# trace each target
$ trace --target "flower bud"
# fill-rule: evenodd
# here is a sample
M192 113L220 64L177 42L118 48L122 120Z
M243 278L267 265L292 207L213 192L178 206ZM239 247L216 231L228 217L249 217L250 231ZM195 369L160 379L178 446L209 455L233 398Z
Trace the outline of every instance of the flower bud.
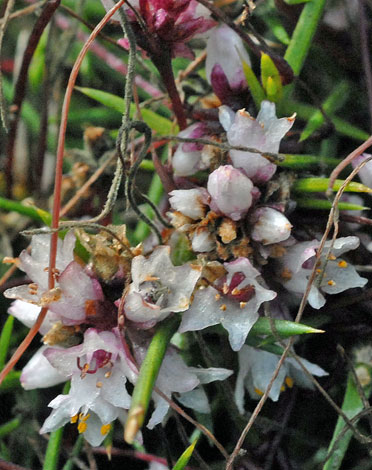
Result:
M359 177L362 183L370 188L372 188L372 160L369 160L360 170L358 174ZM372 157L372 155L370 154L365 153L353 159L352 164L353 168L355 168L363 162L368 159Z
M173 170L176 176L188 176L192 175L198 171L209 167L209 161L203 161L203 156L202 151L204 146L202 144L194 143L181 143L178 147L172 159ZM190 138L201 138L205 136L206 132L206 126L202 123L196 123L181 131L178 135L179 137Z
M229 85L232 91L240 91L247 87L245 76L243 71L242 60L250 66L250 59L241 39L231 28L225 25L221 25L213 29L210 33L207 43L206 71L207 79L213 86L213 74L223 74L226 78Z
M206 210L206 205L208 202L209 196L205 188L193 188L195 189L179 190L174 190L169 193L170 196L169 201L170 204L173 209L195 220L203 218L205 214Z
M242 172L234 168L230 165L221 166L209 175L207 187L208 191L212 198L210 205L212 210L222 213L233 220L240 220L246 213L251 206L252 202L252 194L253 184L249 178L245 176Z
M290 235L292 226L284 215L280 212L269 207L263 207L256 210L253 215L253 220L257 220L253 226L252 235L253 240L261 242L265 245L276 243L286 240Z

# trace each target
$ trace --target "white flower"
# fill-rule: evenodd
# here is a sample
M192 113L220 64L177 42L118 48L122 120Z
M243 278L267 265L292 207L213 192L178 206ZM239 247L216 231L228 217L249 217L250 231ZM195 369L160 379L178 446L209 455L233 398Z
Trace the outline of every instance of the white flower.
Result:
M201 219L203 218L206 212L206 206L208 202L209 198L208 192L203 188L192 188L194 189L180 190L174 190L169 193L170 197L169 202L172 208L176 211L178 211L194 220Z
M250 330L258 318L258 310L263 302L272 300L276 297L276 293L261 286L256 279L260 274L246 258L239 258L233 262L224 264L228 274L215 288L210 286L205 289L199 289L195 294L193 303L190 308L183 314L179 332L195 331L220 323L228 331L230 344L234 351L238 351L242 346Z
M275 104L268 101L263 101L261 105L261 109L256 119L252 117L243 109L238 111L235 115L235 120L227 130L227 138L230 145L251 147L259 150L263 152L277 153L279 149L280 141L293 125L294 117L278 119L275 114ZM266 182L272 177L276 170L276 165L270 162L258 153L254 153L235 150L230 150L230 156L234 167L242 169L249 178L255 183ZM227 127L228 123L226 110L222 115L223 117L223 125Z
M244 414L244 389L246 389L252 399L259 399L268 387L274 372L280 359L278 355L245 345L244 344L238 354L239 362L239 372L237 377L235 393L235 400L240 413ZM314 387L311 381L294 358L288 357L285 360L274 382L270 391L269 396L273 401L277 401L281 392L287 387L291 388L294 383L304 388L313 389ZM301 357L301 361L311 374L320 377L328 375L323 369Z
M58 239L56 265L56 288L50 292L48 285L48 276L50 235L37 235L32 237L31 246L31 255L24 251L19 255L20 263L19 268L25 272L31 279L33 283L29 285L24 285L9 289L4 292L4 297L21 300L41 307L48 306L49 310L49 317L51 321L61 320L66 325L80 324L84 321L86 314L85 309L86 301L102 299L102 292L98 283L87 275L84 270L77 262L73 261L73 252L75 244L75 235L70 231L62 242ZM19 304L15 308L20 316ZM31 312L35 311L34 307L30 307Z
M41 307L25 302L21 300L15 300L8 309L8 313L16 318L29 328L31 328L36 321L39 314L41 310ZM52 313L48 312L39 330L40 333L44 335L52 328L53 322L50 317Z
M242 60L250 66L250 59L248 54L239 35L226 25L221 25L212 29L209 33L209 37L207 43L206 74L208 82L213 84L213 73L223 73L226 77L229 84L232 90L245 89L247 85L242 65Z
M201 267L187 264L180 266L173 266L170 257L170 248L167 246L158 246L148 259L141 255L134 258L132 262L132 281L125 302L125 311L127 318L135 322L144 323L148 328L167 317L172 312L181 312L187 309L190 304L190 298L201 273Z
M252 220L256 220L253 227L252 233L251 233L253 240L261 242L265 245L267 245L280 242L288 239L291 233L292 226L286 217L280 212L269 207L263 207L257 209L252 216Z
M156 385L169 399L173 393L180 394L179 401L189 408L199 410L204 413L209 411L208 399L200 385L209 383L218 380L224 380L234 372L221 368L208 368L208 369L192 367L188 367L175 349L169 347L162 363L156 383ZM154 391L152 395L155 405L155 409L147 425L148 429L152 429L158 424L162 422L169 408L169 403L165 400ZM136 358L140 364L145 357L146 352L146 348L137 348L135 351Z
M207 188L212 199L210 203L212 210L219 212L229 217L233 220L240 220L246 213L251 206L252 202L252 194L253 184L250 179L245 176L242 172L234 168L230 165L221 166L210 174L208 179Z
M323 294L336 294L344 291L350 288L362 287L368 282L366 278L361 278L352 265L339 257L346 252L355 249L359 246L359 241L358 237L352 236L336 239L332 249L330 257L327 261L324 273L319 272L318 274L323 276L319 287L317 287L317 280L312 284L308 299L310 305L314 308L319 309L325 304L326 300ZM314 265L316 252L320 241L314 240L307 242L300 242L288 248L286 253L282 258L278 259L279 265L278 273L279 275L279 280L288 291L301 295L305 292ZM331 244L331 240L325 243L320 260L320 265L323 265Z
M100 332L90 327L84 334L84 342L77 346L66 349L47 348L44 354L51 365L63 375L71 377L71 387L68 395L58 395L49 405L54 410L44 423L39 433L52 432L70 421L78 423L78 429L92 446L96 446L100 444L109 431L111 422L123 415L124 410L129 409L131 398L126 389L126 377L135 382L136 374L125 356L119 334L116 330Z
M363 166L358 173L358 175L362 183L370 188L372 188L372 159L371 159ZM365 154L360 155L360 156L353 159L352 164L353 168L355 168L360 164L369 158L371 158L372 156L371 154L363 153ZM355 213L355 211L352 212Z
M21 384L25 390L29 390L39 388L47 388L65 382L69 377L65 374L60 373L57 369L52 366L45 356L44 353L48 346L42 346L32 357L23 369L20 379Z
M172 158L172 164L175 176L189 176L195 174L197 171L205 169L209 167L209 162L208 153L203 151L204 145L197 143L181 143L178 147ZM188 138L193 138L193 139L205 137L207 130L205 124L199 122L188 127L178 134L179 137Z

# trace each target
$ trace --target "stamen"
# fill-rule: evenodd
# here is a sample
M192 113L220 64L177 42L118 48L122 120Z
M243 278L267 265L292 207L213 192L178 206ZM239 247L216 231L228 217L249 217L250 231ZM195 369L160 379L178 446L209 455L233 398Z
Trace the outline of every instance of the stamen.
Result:
M103 435L104 435L108 433L111 429L111 424L105 424L107 425L103 425L100 430L102 436Z
M101 388L103 386L103 382L99 381L96 383L96 386L97 388Z
M335 286L336 285L335 281L331 280L330 280L326 283L330 286Z
M222 290L224 294L227 294L229 291L229 286L225 283L223 286Z
M283 384L280 389L280 392L284 392L285 390L285 385Z
M221 296L221 295L217 293L215 296L215 300L217 301L220 300Z
M292 388L294 384L294 382L292 378L288 376L285 379L285 384L290 388Z
M104 375L105 378L109 378L111 376L112 372L111 371L107 371Z
M75 424L77 422L78 418L79 415L77 414L75 415L70 418L70 422L71 424Z
M80 421L77 428L79 433L84 433L87 429L87 423L84 421Z
M220 308L222 311L226 311L227 307L226 304L222 304L220 307Z
M259 395L260 396L262 396L264 393L259 389L255 387L254 389L255 393Z
M338 267L342 268L346 268L348 265L348 263L346 261L342 260L341 259L338 263Z
M336 256L332 254L327 258L331 261L332 261L336 260Z
M240 307L241 309L245 308L245 307L247 304L247 302L240 302Z

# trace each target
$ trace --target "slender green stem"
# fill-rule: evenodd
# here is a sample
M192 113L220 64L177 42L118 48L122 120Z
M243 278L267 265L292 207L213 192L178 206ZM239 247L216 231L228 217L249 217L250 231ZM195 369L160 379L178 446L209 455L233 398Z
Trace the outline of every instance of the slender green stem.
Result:
M132 443L136 435L143 425L151 398L153 389L164 357L171 338L177 330L180 322L180 317L175 315L160 324L155 334L152 339L145 358L141 366L136 384L132 396L132 400L130 409L128 413L128 417L125 425L124 438L127 443Z
M58 463L60 451L60 447L64 428L62 427L51 433L48 444L43 467L43 470L58 470Z
M74 458L78 457L78 456L82 449L84 442L84 438L82 434L80 434L77 439L74 445L69 458L63 467L62 470L72 470L74 466Z
M19 418L15 418L0 426L0 439L1 439L16 429L21 425L21 421Z

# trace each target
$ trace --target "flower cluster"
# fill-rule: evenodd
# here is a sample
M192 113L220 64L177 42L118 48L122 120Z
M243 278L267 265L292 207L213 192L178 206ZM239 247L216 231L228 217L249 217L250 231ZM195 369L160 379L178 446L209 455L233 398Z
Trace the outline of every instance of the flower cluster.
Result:
M290 186L285 196L281 190L284 173L278 167L281 142L294 125L295 116L278 118L275 103L264 99L256 112L247 97L248 89L242 63L251 64L241 37L225 25L216 25L209 13L194 0L140 0L125 8L139 45L157 66L169 94L180 125L179 143L164 170L173 188L164 198L162 206L167 228L160 234L164 243L133 246L126 239L124 226L110 226L108 231L93 235L80 230L69 232L58 242L53 289L48 286L50 235L33 235L30 252L22 251L17 266L26 273L30 283L8 289L4 295L14 301L8 311L30 328L41 310L46 307L48 312L40 329L43 345L23 369L21 383L25 389L48 387L71 380L69 391L54 398L49 405L53 410L42 426L40 433L53 431L72 422L93 446L100 445L116 420L125 421L132 402L132 394L158 324L172 317L178 320L177 337L193 332L217 331L237 358L240 367L234 377L236 406L241 413L245 413L245 396L256 400L266 391L280 357L250 341L252 329L263 314L280 319L284 310L290 319L289 306L297 305L308 289L308 302L313 309L323 308L329 295L364 286L366 282L345 255L359 246L359 237L352 235L329 241L320 249L320 235L315 230L310 237L292 214ZM190 366L194 358L172 342L168 347L152 392L154 410L147 424L150 429L166 420L170 399L175 398L182 405L201 413L209 413L211 408L203 384L228 379L234 372L226 368ZM203 32L206 43L206 85L214 95L215 109L193 114L181 101L172 76L171 57L180 56L194 58L188 40ZM272 385L269 397L276 402L281 392L295 384L312 389L312 383L293 356L289 354ZM301 358L302 365L313 375L321 377L327 374L321 367ZM76 255L76 238L87 253L87 262ZM371 165L367 164L360 178L371 185ZM181 242L188 261L174 262ZM115 2L105 0L107 9Z

